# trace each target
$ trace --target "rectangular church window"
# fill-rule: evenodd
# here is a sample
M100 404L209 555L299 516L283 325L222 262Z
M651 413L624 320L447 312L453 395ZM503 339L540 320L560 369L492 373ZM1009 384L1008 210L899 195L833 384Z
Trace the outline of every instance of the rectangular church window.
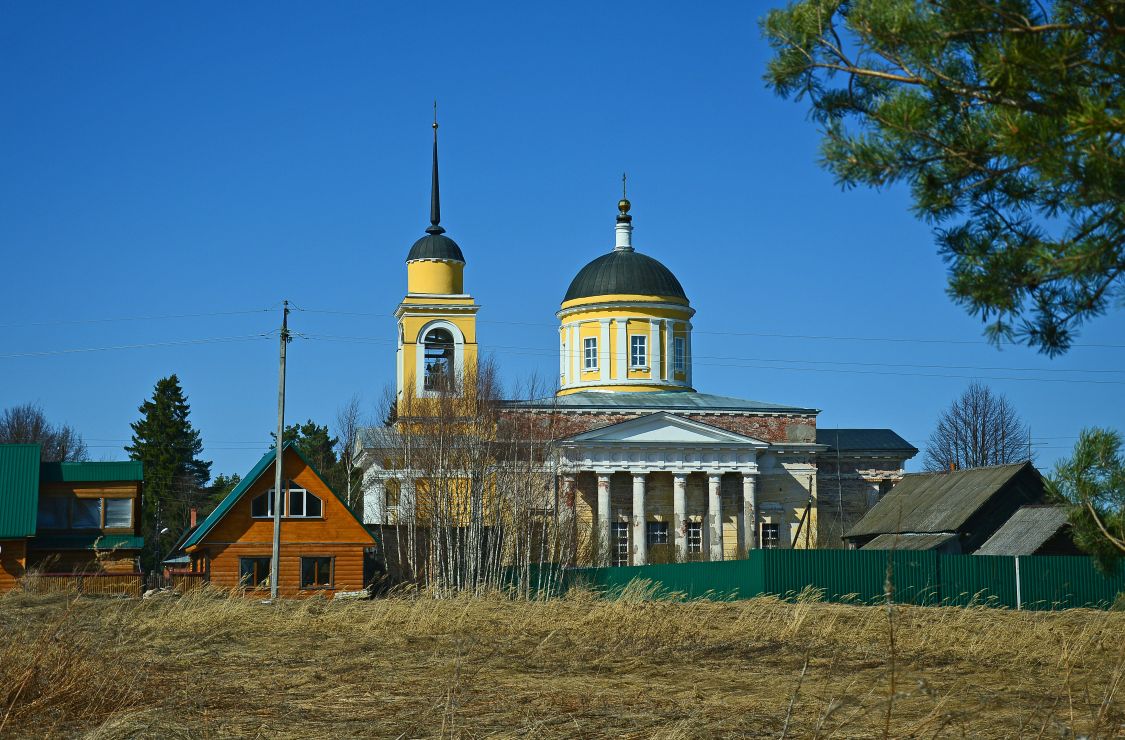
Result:
M686 525L686 552L690 559L697 559L702 554L703 548L703 524L699 521L689 521ZM694 558L689 556L695 556Z
M776 549L781 547L781 543L780 538L781 532L779 523L761 523L761 547L765 549Z
M682 337L675 337L673 341L674 365L674 372L683 374L686 370L686 340Z
M632 335L630 338L630 364L632 368L647 368L647 336L643 335Z
M586 338L583 340L584 356L584 369L588 371L598 369L598 363L597 338Z
M614 566L629 566L629 524L625 522L612 522L611 527L610 558L610 564Z

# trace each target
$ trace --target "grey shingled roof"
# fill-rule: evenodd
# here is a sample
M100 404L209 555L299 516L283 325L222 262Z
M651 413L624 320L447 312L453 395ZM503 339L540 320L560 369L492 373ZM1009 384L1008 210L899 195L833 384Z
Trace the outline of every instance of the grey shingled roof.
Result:
M873 429L851 428L845 429L817 428L816 433L816 443L829 446L828 454L836 453L837 443L841 452L856 451L867 451L908 452L911 456L919 451L916 448L891 429Z
M675 411L720 411L817 414L819 410L688 391L622 392L613 393L590 391L584 391L566 395L526 401L506 401L505 405L514 408L523 408L571 410L609 410L622 411L629 410L652 411L662 410Z
M922 551L934 549L957 536L955 533L928 533L924 534L910 533L903 534L881 534L859 549L866 550L909 550Z
M596 258L581 269L570 284L563 301L606 295L625 294L669 297L687 300L686 295L679 281L671 271L656 259L632 250L616 250Z
M1012 556L1033 554L1056 534L1062 528L1067 525L1067 512L1065 508L1056 506L1028 505L1017 510L974 554L983 555L1001 555Z
M1015 464L936 473L908 474L856 524L844 536L848 538L889 533L913 532L918 533L941 533L957 531L1002 488L1028 467L1037 478L1038 474L1029 462Z

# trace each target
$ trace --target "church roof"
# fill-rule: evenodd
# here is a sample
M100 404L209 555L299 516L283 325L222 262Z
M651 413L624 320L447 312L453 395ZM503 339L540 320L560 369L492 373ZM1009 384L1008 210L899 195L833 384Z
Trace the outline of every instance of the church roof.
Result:
M509 401L505 403L510 407L568 410L606 410L625 411L630 410L665 411L723 411L810 414L820 413L817 409L803 408L689 391L624 392L612 393L593 391L583 391L570 394L526 401Z
M429 259L447 260L465 262L462 251L455 241L443 234L427 234L415 242L408 254L407 261Z
M673 273L656 259L632 250L616 250L596 258L581 269L571 283L564 297L564 302L576 299L617 294L664 296L688 300L683 288Z
M836 453L838 447L840 452L858 451L873 452L907 452L912 456L918 452L916 448L891 429L873 429L851 428L847 429L817 428L816 433L816 442L829 447L828 454Z

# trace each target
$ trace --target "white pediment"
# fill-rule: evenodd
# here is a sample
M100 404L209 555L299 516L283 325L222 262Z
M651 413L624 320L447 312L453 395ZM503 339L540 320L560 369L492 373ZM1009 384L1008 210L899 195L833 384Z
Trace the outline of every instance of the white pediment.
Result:
M688 445L701 444L747 445L764 448L769 444L754 438L688 419L666 412L660 412L582 433L570 438L566 442L603 443L631 443Z

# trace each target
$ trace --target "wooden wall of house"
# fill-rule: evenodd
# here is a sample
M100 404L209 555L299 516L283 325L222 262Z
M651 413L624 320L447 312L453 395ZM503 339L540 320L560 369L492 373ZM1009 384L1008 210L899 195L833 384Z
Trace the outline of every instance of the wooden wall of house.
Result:
M312 595L318 591L300 589L300 559L304 556L327 556L333 558L333 588L324 592L331 596L337 591L355 591L363 588L363 544L331 544L301 543L282 545L279 560L280 568L279 595L288 597ZM213 587L224 589L238 588L240 581L240 557L271 557L271 543L250 542L222 546L216 545L206 546L207 554L210 559L210 582ZM248 593L269 596L269 587L262 589L247 589Z
M370 534L311 468L293 450L287 450L283 462L283 479L292 480L322 500L323 516L314 518L283 518L281 525L281 568L279 592L284 595L299 595L299 557L304 556L330 556L335 558L333 590L356 590L363 587L363 552L375 544ZM197 550L209 558L210 581L214 586L222 588L235 587L239 582L239 557L269 557L272 549L273 518L252 518L251 500L273 487L274 473L271 465L203 539Z
M16 587L26 568L26 541L22 540L8 540L0 541L0 593L11 590Z

